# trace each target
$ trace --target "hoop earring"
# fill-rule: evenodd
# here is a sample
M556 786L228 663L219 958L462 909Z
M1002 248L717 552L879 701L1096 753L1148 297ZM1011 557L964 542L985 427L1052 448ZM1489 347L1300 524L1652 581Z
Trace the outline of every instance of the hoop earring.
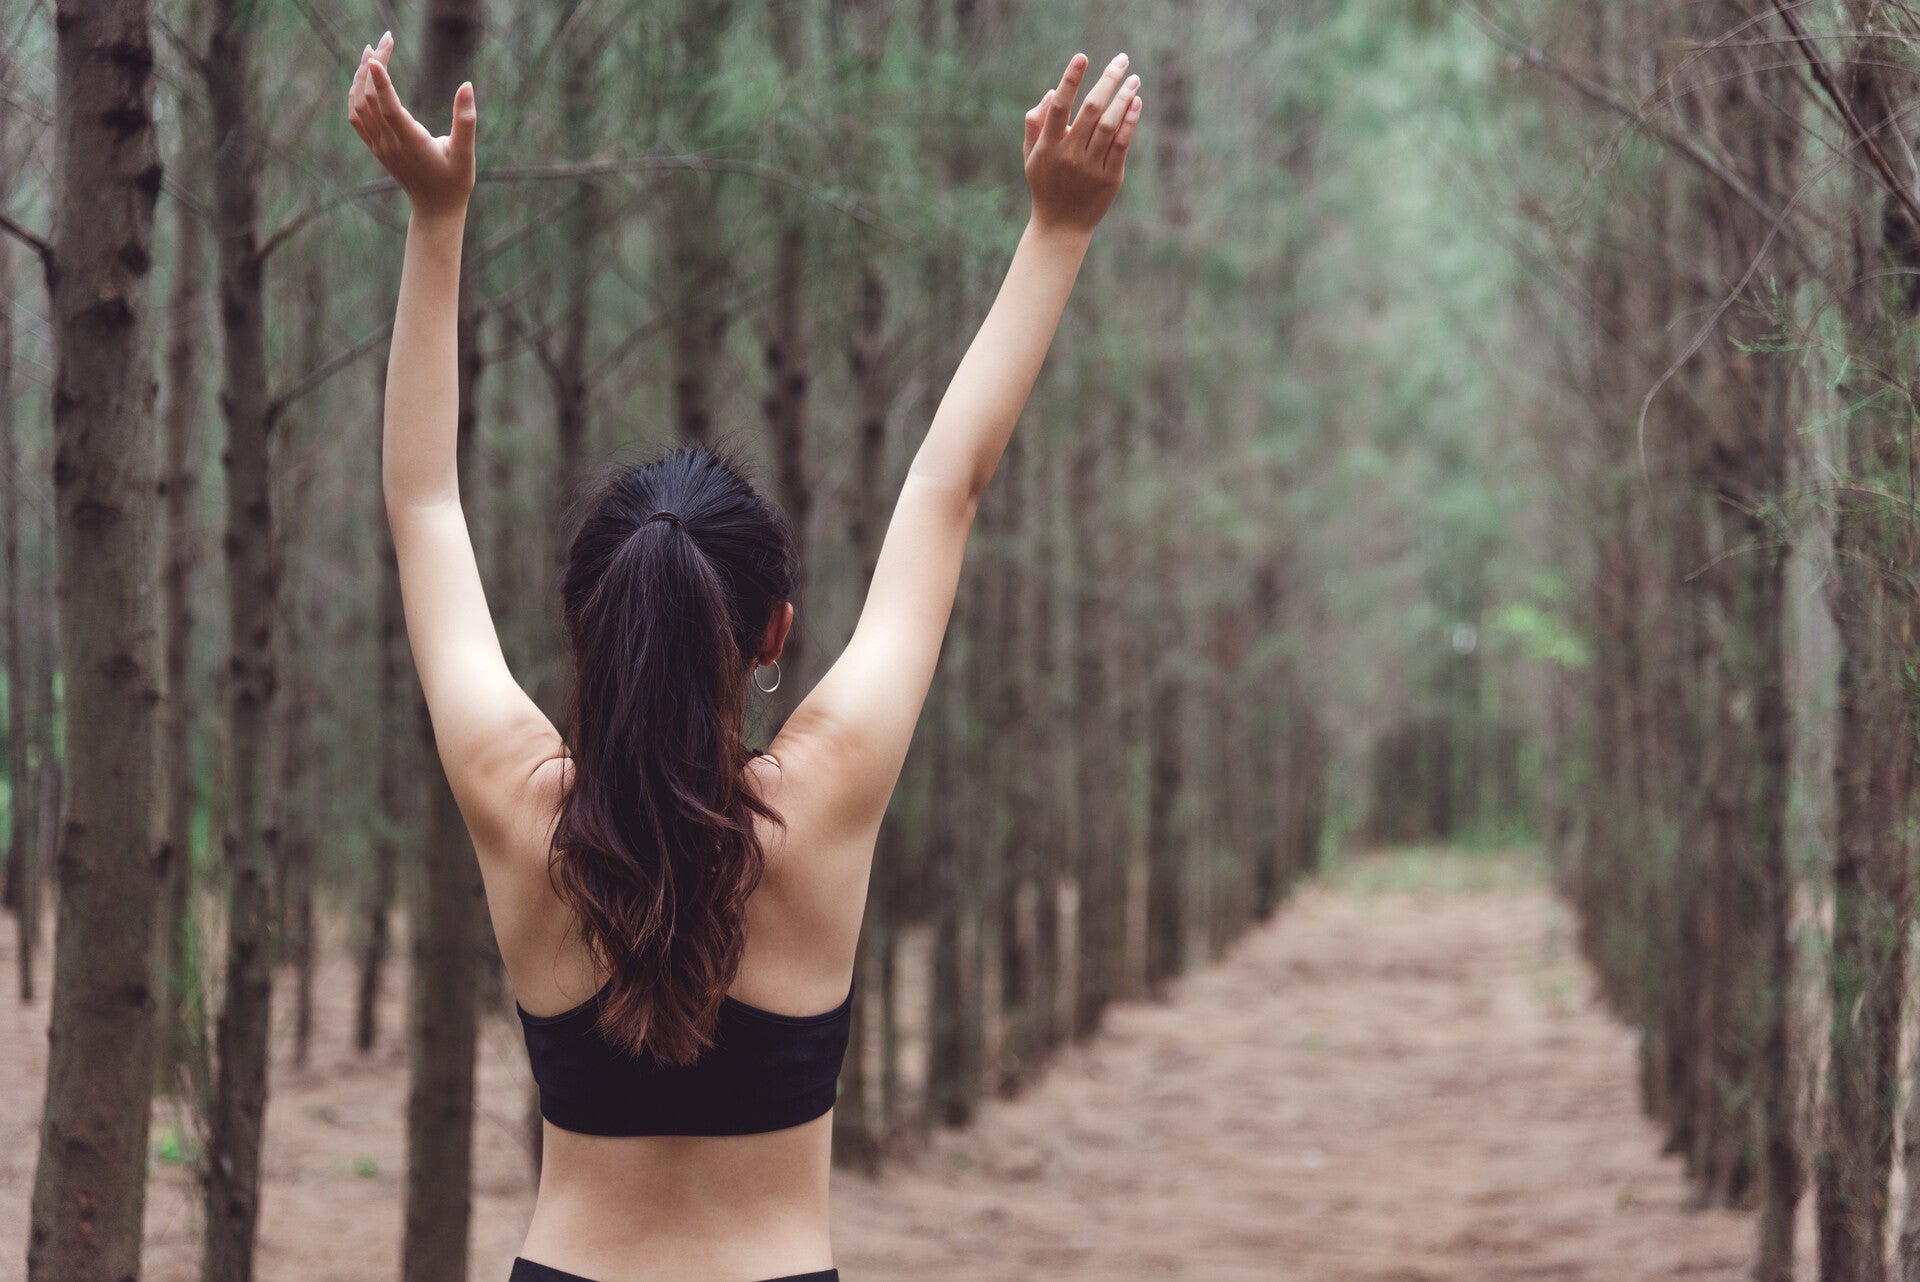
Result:
M762 685L760 679L761 666L756 666L753 672L752 679L756 689L765 694L774 693L780 687L782 676L779 662L776 658L771 664L775 674L772 685Z

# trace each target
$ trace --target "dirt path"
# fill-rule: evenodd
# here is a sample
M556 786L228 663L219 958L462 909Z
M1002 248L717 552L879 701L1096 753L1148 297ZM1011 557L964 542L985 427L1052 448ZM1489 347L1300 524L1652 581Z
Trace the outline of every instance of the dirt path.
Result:
M1223 964L1182 984L1171 1004L1119 1009L1099 1038L1067 1055L1026 1098L992 1106L972 1131L941 1136L928 1154L873 1183L848 1177L835 1185L835 1245L847 1282L959 1279L1310 1279L1316 1282L1531 1279L1744 1279L1751 1229L1746 1216L1689 1212L1676 1166L1657 1157L1657 1135L1636 1111L1630 1037L1590 1004L1563 910L1517 865L1487 858L1386 856L1307 889ZM357 1282L396 1275L405 1073L397 1052L358 1062L343 1046L348 988L344 970L323 984L322 1042L310 1069L280 1073L272 1109L260 1276L268 1282ZM504 1026L491 1030L483 1059L473 1279L502 1282L531 1200L519 1134L521 1062ZM12 1276L22 1255L44 1043L38 1012L0 1043L0 1277ZM193 1276L190 1201L177 1167L161 1165L149 1206L149 1282L184 1282Z

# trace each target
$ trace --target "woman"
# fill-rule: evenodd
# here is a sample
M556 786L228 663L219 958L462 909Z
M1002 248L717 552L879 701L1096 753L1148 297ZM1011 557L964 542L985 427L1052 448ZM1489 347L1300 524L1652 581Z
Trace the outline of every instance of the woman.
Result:
M1026 119L1025 152L1033 211L999 296L955 375L908 473L855 631L844 653L759 755L741 745L749 681L770 689L792 617L793 548L780 515L720 457L688 449L615 475L588 513L570 551L562 588L576 693L569 736L563 738L508 673L485 602L456 485L456 309L464 216L474 179L475 98L470 83L457 90L450 136L436 138L403 108L388 74L392 35L364 53L349 96L349 121L412 201L385 400L383 479L410 640L444 768L478 851L493 926L521 1012L544 1117L544 1169L515 1282L796 1282L835 1278L828 1221L831 1109L848 1035L853 964L876 835L933 674L976 508L1036 378L1095 227L1117 194L1142 103L1120 55L1072 112L1088 63L1079 55Z

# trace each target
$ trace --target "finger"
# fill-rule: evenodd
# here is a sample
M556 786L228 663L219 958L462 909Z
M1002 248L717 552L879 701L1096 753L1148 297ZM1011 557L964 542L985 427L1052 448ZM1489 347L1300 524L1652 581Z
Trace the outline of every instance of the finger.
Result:
M1090 155L1098 159L1104 159L1117 135L1118 130L1129 113L1140 84L1138 75L1128 77L1115 94L1111 102L1099 118L1097 124L1090 132L1092 136L1089 146Z
M379 65L370 54L366 63L362 66L356 105L356 109L361 129L370 146L383 146L389 133L384 120L378 92L373 79L373 68Z
M470 157L473 152L477 120L477 112L472 82L464 82L456 92L450 135L450 148L452 155L460 157Z
M369 100L388 142L397 148L423 140L432 140L434 133L419 123L401 102L392 77L386 73L386 64L374 57L366 66L373 75Z
M348 101L350 110L360 102L364 95L367 76L367 64L371 54L371 46L366 46L350 85Z
M357 110L354 118L356 129L369 148L377 155L383 155L388 148L390 135L371 104L363 101Z
M365 118L365 111L367 104L367 67L372 51L371 46L366 46L350 86L347 105L349 119L364 139L368 137Z
M1055 142L1066 134L1071 108L1086 70L1087 61L1084 55L1076 53L1071 59L1059 85L1055 91L1043 125L1042 139Z
M379 45L375 47L373 56L377 58L384 67L389 66L395 43L390 30L383 34Z
M1073 122L1075 133L1083 148L1091 149L1093 145L1094 126L1102 117L1115 95L1128 63L1127 55L1122 53L1115 56L1088 94Z
M1023 150L1023 156L1030 154L1041 133L1049 106L1054 95L1050 89L1042 98L1039 103L1026 114Z
M370 148L382 156L397 144L398 134L383 108L376 90L370 85L360 104L361 119Z
M385 64L376 57L369 64L373 100L386 127L397 136L401 129L415 122L402 103L388 75Z
M1106 155L1105 162L1108 167L1124 167L1127 153L1143 110L1143 99L1136 95L1130 103L1125 117L1118 129Z

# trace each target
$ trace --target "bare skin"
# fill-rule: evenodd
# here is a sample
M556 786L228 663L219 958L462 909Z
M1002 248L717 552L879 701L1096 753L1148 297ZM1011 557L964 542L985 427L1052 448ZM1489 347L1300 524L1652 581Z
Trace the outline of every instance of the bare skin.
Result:
M746 952L731 994L772 1012L805 1015L837 1007L848 991L877 834L935 669L974 515L1042 365L1095 227L1117 197L1142 103L1124 55L1114 58L1074 112L1088 62L1075 54L1061 80L1027 115L1023 150L1034 208L999 295L955 375L912 464L884 541L866 602L848 647L749 769L754 786L786 823L762 826L768 870L746 909ZM433 721L439 755L478 852L493 926L516 998L534 1015L559 1013L591 995L601 984L569 910L554 894L547 875L550 835L570 770L563 739L509 673L488 611L459 498L455 460L457 389L455 328L462 232L474 180L475 99L471 84L457 91L451 133L437 138L406 111L389 78L391 33L364 53L347 102L350 123L412 201L385 399L383 487L400 573L410 643ZM597 1137L546 1126L542 1178L523 1256L601 1282L744 1282L833 1267L828 1210L831 1114L783 1131L735 1137ZM792 622L791 606L775 612L755 663L777 659Z

